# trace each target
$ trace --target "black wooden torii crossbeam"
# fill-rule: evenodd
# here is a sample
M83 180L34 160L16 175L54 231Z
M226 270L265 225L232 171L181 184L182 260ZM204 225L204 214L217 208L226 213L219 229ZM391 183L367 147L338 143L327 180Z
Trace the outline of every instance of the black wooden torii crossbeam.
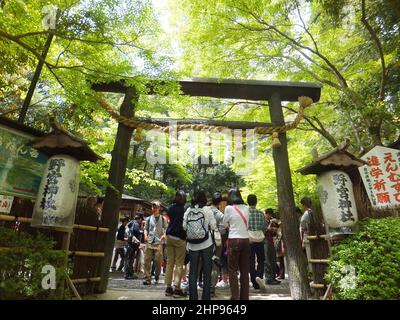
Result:
M302 96L307 96L315 102L319 101L322 85L316 83L300 82L273 81L217 79L212 79L196 78L198 79L178 81L182 94L192 96L201 96L228 99L239 99L259 101L268 101L271 120L273 126L283 126L285 123L281 101L296 101ZM278 208L282 222L287 247L288 269L292 299L303 299L308 296L309 290L307 266L300 243L300 235L297 226L297 219L287 147L286 133L282 132L278 135L282 145L273 149L273 155L277 184ZM122 193L130 142L134 130L120 122L118 126L118 130L113 151L110 169L109 182L114 185L115 189L107 188L103 210L103 221L110 230L106 241L105 256L103 260L101 274L102 279L98 288L101 293L106 291L108 280L108 272L110 266L118 221L120 198ZM92 85L92 89L99 92L109 92L124 93L125 97L120 109L120 115L129 118L134 117L134 107L138 100L139 95L135 88L127 86L124 81L107 83L97 83ZM159 81L150 81L147 86L148 90L147 94L157 94L152 87L163 83Z
M195 78L192 80L184 80L178 81L183 95L208 97L228 99L239 99L259 101L268 101L274 93L279 93L281 101L297 101L299 96L308 96L316 103L319 99L322 86L318 83L302 82L276 81L246 80L220 79ZM92 89L99 92L108 92L125 93L127 88L123 81L118 82L102 83L97 83L92 85ZM147 94L151 95L156 93L151 89L156 85L162 84L162 81L149 81L147 86L149 90Z

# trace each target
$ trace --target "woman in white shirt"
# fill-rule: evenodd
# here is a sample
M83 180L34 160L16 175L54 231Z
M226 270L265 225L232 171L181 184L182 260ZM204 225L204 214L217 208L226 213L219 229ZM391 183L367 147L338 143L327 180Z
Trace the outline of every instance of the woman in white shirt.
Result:
M206 207L207 203L207 197L204 191L199 191L193 198L192 204L185 212L183 220L183 228L186 232L187 239L186 237L189 254L189 261L190 265L189 274L189 300L198 300L197 281L199 262L201 256L203 275L203 287L202 300L210 300L212 263L212 258L214 251L214 246L210 232L210 230L216 230L216 221L213 213L209 207Z
M250 247L248 230L249 210L247 206L245 205L239 190L237 189L231 189L228 195L227 206L225 210L223 221L224 227L229 228L228 243L228 262L229 280L231 292L231 300L249 300L249 269ZM238 271L240 271L240 290L239 292L238 277Z

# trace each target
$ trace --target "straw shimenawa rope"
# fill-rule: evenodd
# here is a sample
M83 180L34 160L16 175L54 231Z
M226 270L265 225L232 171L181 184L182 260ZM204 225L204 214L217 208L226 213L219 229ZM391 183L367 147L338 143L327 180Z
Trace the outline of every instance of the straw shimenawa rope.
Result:
M272 134L272 146L277 147L281 146L279 139L279 134L283 133L289 130L296 128L304 116L304 110L312 104L313 100L309 97L305 96L298 97L298 100L300 105L298 113L293 122L279 127L255 127L255 132L258 134ZM154 123L150 123L133 118L128 118L119 114L119 113L115 111L113 107L109 105L101 95L97 93L96 99L100 106L109 113L112 118L128 127L146 130L157 129L165 133L169 132L169 126L162 126ZM176 127L177 131L187 130L189 129L197 131L206 129L211 130L209 129L221 131L226 127L222 126L215 126L204 124L178 124ZM141 130L136 130L135 138L139 138L141 135Z

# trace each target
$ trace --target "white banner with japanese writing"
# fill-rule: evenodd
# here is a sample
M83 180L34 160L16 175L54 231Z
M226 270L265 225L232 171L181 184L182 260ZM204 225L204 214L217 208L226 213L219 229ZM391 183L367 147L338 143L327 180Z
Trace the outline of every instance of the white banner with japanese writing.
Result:
M368 164L360 167L358 167L366 190L373 208L379 209L388 208L392 208L396 206L400 206L400 150L393 149L380 146L376 146L363 156L362 159L368 162Z
M10 213L12 205L14 198L15 197L11 196L0 195L0 213Z

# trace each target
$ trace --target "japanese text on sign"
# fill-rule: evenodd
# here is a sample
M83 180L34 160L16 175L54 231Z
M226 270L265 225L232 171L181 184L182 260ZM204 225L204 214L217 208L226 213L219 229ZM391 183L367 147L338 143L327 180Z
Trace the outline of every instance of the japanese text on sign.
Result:
M363 182L368 194L371 203L374 208L384 208L398 206L400 205L400 150L391 149L385 147L377 146L361 158L367 162L367 164L359 168Z
M347 180L345 175L343 174L336 174L334 175L333 176L333 182L336 187L336 190L339 196L338 201L338 209L339 207L341 213L340 220L343 222L351 221L355 221L354 217L350 209L352 207L352 203L351 203L349 194L349 190L346 186Z
M47 180L42 199L40 203L40 207L46 212L50 210L56 211L57 210L55 198L59 190L58 184L59 180L58 179L62 177L61 172L61 167L65 167L65 163L64 159L51 159L49 165L49 172L47 176ZM44 219L54 219L54 217L51 213L50 214L44 215ZM54 221L44 221L49 224L54 223Z

